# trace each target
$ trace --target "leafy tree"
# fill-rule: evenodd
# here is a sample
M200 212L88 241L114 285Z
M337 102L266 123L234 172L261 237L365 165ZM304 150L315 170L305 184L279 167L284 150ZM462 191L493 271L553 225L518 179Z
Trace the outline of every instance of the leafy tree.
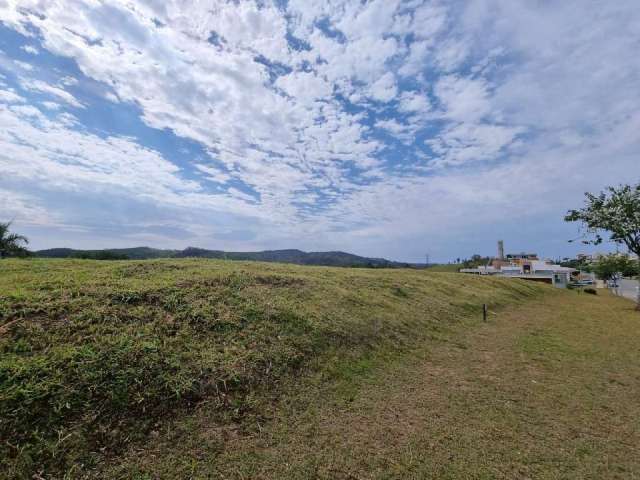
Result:
M637 255L640 263L640 183L634 186L626 185L615 187L609 187L598 195L586 193L586 202L583 208L576 210L570 210L565 217L565 221L572 222L580 222L585 230L582 239L583 243L596 245L602 243L604 233L608 233L610 240L616 243L626 245L629 251ZM637 300L637 309L640 310L640 289Z
M636 277L640 276L640 262L635 261L627 256L626 263L621 267L621 272L624 277Z
M591 265L589 261L585 259L570 259L566 258L561 260L559 259L556 261L560 266L577 269L578 270L591 271Z
M606 281L623 276L632 276L637 274L637 262L634 262L628 255L612 254L600 256L591 266L592 271L601 279Z
M476 268L480 266L484 266L490 263L492 259L491 257L484 257L478 254L474 254L470 259L466 259L462 260L462 266L465 268Z
M11 222L1 223L0 221L0 258L11 256L16 256L21 257L28 256L30 253L24 245L28 244L28 239L20 234L12 233L10 231Z

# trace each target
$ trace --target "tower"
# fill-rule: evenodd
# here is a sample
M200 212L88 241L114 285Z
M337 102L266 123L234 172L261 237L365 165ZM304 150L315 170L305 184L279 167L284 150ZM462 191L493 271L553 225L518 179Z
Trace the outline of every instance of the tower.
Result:
M504 244L503 240L499 240L497 244L498 246L498 259L500 260L504 260Z

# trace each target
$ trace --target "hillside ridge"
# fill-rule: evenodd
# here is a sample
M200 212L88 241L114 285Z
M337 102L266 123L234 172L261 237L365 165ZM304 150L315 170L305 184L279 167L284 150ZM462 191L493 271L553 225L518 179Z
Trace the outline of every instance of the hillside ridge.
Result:
M288 263L303 265L385 268L411 268L424 267L424 265L393 261L383 258L365 257L342 251L307 252L297 249L287 249L239 252L206 249L190 246L182 250L166 249L158 249L144 246L142 247L86 250L66 248L54 248L35 251L36 256L47 258L80 258L104 260L137 260L167 258L201 258Z

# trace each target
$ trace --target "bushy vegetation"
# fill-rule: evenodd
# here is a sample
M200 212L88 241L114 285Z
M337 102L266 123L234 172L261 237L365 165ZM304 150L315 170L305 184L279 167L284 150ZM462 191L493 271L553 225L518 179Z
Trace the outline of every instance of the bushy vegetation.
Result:
M126 260L130 258L125 254L115 252L107 250L102 250L100 251L78 251L71 257L74 258L82 259L101 260Z
M628 251L636 255L638 268L640 268L640 183L633 185L621 185L617 187L608 187L598 194L585 193L586 200L583 208L570 210L565 217L566 222L578 222L583 230L582 243L597 245L603 243L603 235L607 235L610 241L626 246ZM640 311L640 289L638 291L636 308Z
M6 222L4 223L0 222L0 259L7 257L25 257L30 255L30 253L26 246L29 242L25 236L11 232L11 222Z
M481 266L485 266L491 263L493 257L488 257L482 256L478 254L474 254L470 259L464 259L460 262L462 263L462 268L476 268Z
M591 260L584 258L566 258L562 259L557 259L555 262L561 266L589 272L591 271Z
M261 391L278 392L280 381L293 373L323 369L347 368L373 352L397 352L444 330L468 314L479 318L483 302L498 306L546 291L544 286L510 280L475 278L407 270L355 270L202 260L134 261L38 260L5 260L0 267L0 431L0 464L7 477L55 474L116 454L128 444L143 440L160 423L205 401L234 420L250 412Z
M625 277L636 277L639 273L639 266L638 262L631 259L628 255L614 254L610 254L601 256L595 261L590 264L588 270L594 272L598 278L605 280L609 280L620 276Z
M434 272L454 273L459 272L460 269L465 268L477 268L481 266L489 265L494 258L490 257L482 256L478 254L474 254L471 258L457 258L454 263L442 264L434 264L428 267L429 271Z
M459 263L452 263L450 264L439 264L428 267L428 271L431 272L454 273L458 273L461 268L465 268L463 264Z

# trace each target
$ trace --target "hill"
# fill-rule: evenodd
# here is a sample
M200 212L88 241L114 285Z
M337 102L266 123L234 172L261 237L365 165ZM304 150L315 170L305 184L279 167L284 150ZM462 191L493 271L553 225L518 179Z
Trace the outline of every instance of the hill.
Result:
M506 279L468 277L406 269L384 270L319 268L251 262L238 263L202 260L111 261L33 259L0 261L0 438L0 468L7 478L58 477L72 469L75 477L121 460L126 452L153 445L183 445L218 438L216 432L254 429L267 422L273 403L303 385L326 389L341 382L351 388L376 365L392 362L421 344L447 342L451 332L460 326L478 324L483 302L496 308L554 291L548 286ZM176 474L188 454L160 478L183 478L190 473ZM108 478L148 478L129 470ZM215 450L206 454L215 459Z
M288 263L303 265L384 268L404 268L415 265L378 258L364 257L340 251L322 252L306 252L295 249L276 250L253 252L229 252L189 247L183 250L164 250L147 247L92 250L77 250L66 248L57 248L37 251L35 255L45 258L78 258L104 260L115 260L130 259L134 260L166 258L203 258Z
M97 259L127 259L136 260L166 258L174 257L178 252L178 250L172 250L156 249L148 247L135 247L131 248L111 249L86 250L82 250L67 248L56 248L36 251L34 255L44 258L74 258Z

